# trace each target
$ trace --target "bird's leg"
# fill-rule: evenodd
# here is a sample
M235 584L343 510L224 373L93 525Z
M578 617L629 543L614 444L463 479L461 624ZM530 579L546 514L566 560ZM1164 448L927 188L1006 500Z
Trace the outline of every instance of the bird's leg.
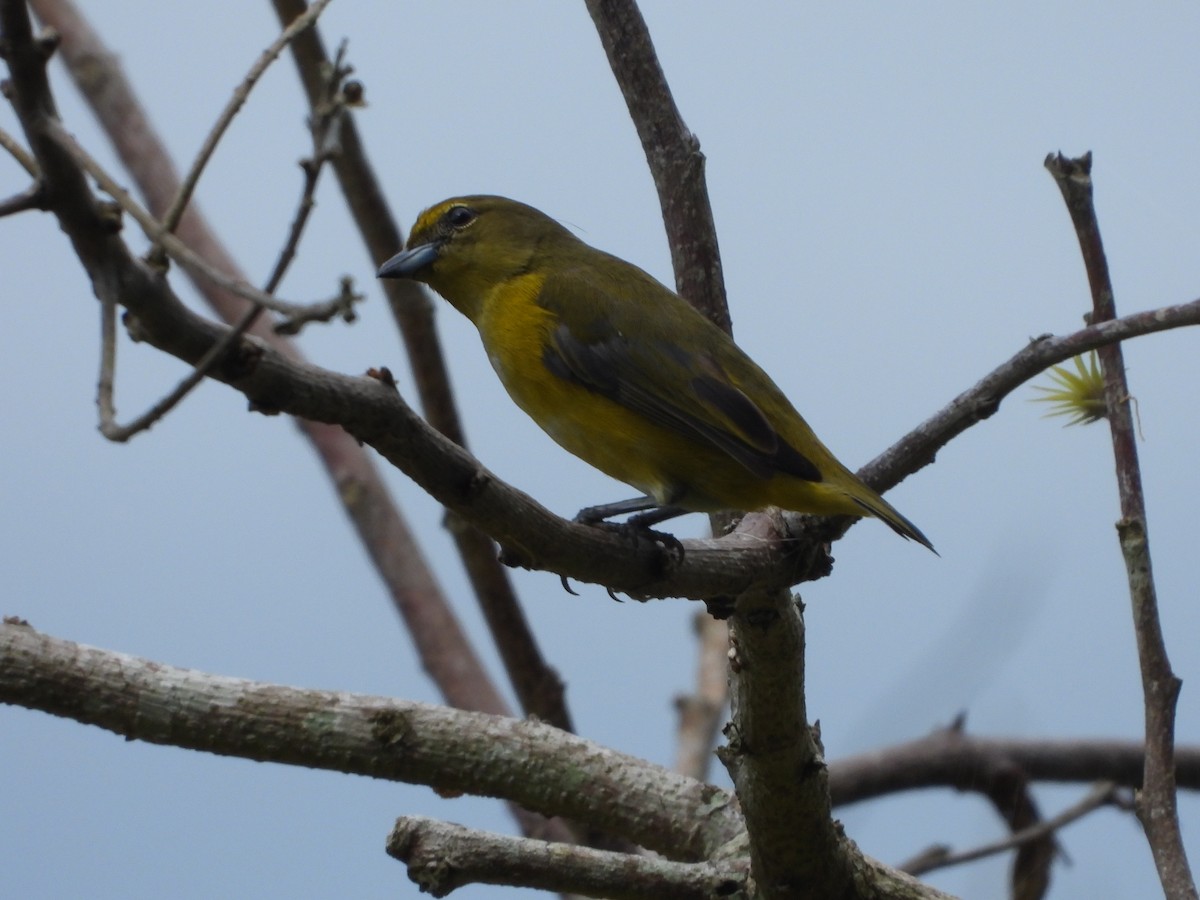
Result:
M646 495L626 500L584 508L574 517L575 522L596 527L603 527L631 537L635 540L645 537L659 544L682 561L684 547L674 535L654 530L651 526L687 513L686 509L673 505L660 505L652 496ZM612 516L626 513L636 513L621 524L607 521Z
M656 507L632 516L625 523L632 527L647 529L651 526L688 513L690 511L674 505Z
M593 525L603 522L613 516L628 513L636 513L648 510L656 510L660 508L656 500L647 494L639 497L631 498L627 500L587 507L579 511L574 518L575 523Z

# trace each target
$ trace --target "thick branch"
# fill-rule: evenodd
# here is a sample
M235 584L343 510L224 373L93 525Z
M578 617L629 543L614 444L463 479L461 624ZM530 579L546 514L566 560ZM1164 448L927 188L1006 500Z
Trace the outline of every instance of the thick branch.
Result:
M830 762L830 786L835 806L844 806L900 791L941 787L970 790L985 780L985 771L997 761L1005 761L1020 768L1033 781L1083 783L1108 780L1127 788L1140 788L1145 749L1141 743L1099 740L1009 740L971 736L957 728L945 728L913 741L891 746ZM1180 786L1200 792L1200 746L1178 747L1176 778Z
M439 898L466 884L480 883L515 886L614 900L703 900L734 895L745 888L746 875L731 868L705 863L679 863L648 856L601 851L483 832L423 817L399 818L387 842L388 854L407 864L409 877L423 892Z
M804 625L800 603L784 591L742 593L730 622L732 723L725 729L729 744L717 752L733 778L746 823L756 896L767 898L821 897L830 900L858 900L864 898L940 897L944 895L860 853L832 817L828 776L817 730L807 724L804 690Z
M733 779L746 818L752 868L760 893L764 898L791 898L807 892L826 898L855 898L852 849L832 820L826 769L817 736L807 723L804 689L804 622L799 607L785 590L740 595L730 622L732 722L726 727L727 745L718 752Z
M387 698L295 688L217 676L85 646L41 634L25 624L8 620L0 626L0 700L101 727L127 738L250 759L311 767L430 786L442 792L502 797L545 815L563 815L631 840L676 860L705 860L741 830L728 796L719 790L540 723Z

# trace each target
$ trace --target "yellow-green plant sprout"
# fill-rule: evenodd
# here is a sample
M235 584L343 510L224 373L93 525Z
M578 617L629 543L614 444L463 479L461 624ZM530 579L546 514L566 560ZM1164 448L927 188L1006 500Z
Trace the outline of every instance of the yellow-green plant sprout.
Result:
M1043 396L1032 398L1034 402L1042 402L1052 404L1045 416L1070 416L1067 425L1089 424L1106 418L1107 408L1104 389L1104 380L1097 355L1094 351L1074 358L1075 371L1071 371L1070 364L1056 366L1049 370L1049 377L1053 384L1049 386L1033 385L1033 389L1043 392Z

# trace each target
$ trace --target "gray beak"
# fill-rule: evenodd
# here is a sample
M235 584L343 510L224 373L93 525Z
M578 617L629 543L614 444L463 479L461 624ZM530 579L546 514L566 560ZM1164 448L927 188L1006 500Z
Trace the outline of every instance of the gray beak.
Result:
M440 242L432 242L401 251L386 261L377 271L377 278L399 278L414 277L422 270L434 262L439 254L440 248Z

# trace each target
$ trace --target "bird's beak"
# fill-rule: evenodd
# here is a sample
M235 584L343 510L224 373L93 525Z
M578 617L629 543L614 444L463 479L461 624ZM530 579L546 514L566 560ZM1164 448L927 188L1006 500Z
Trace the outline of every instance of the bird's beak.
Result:
M434 262L440 253L441 242L434 241L401 251L386 261L377 271L377 278L399 278L414 277L422 270Z

